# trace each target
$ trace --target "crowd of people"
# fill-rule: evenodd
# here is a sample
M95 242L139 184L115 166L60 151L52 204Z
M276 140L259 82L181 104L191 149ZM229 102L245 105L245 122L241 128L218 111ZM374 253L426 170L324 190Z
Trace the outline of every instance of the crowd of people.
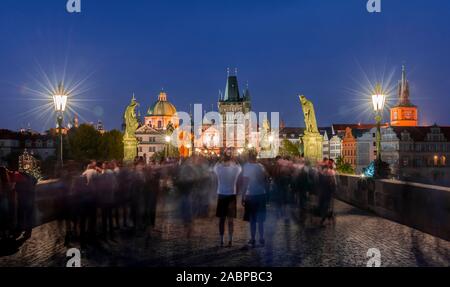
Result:
M12 172L3 167L0 167L0 248L4 245L14 245L18 240L22 241L31 237L32 229L34 226L34 200L35 196L34 189L36 181L32 176L24 172Z
M118 230L127 230L133 234L142 235L150 239L155 232L162 232L155 229L155 225L164 226L165 215L160 211L168 210L179 219L184 228L186 239L191 236L197 218L207 218L215 215L218 219L219 246L233 246L234 223L238 215L239 204L243 206L243 215L241 219L249 223L249 246L265 245L264 226L267 216L267 206L272 205L271 211L277 220L282 220L288 225L293 218L301 220L295 222L305 222L306 218L319 218L321 227L334 218L332 198L338 184L333 160L326 159L314 166L302 158L278 157L274 159L259 160L255 151L250 151L244 156L235 157L232 149L226 149L220 158L207 158L199 155L183 159L164 159L158 162L137 157L133 163L123 165L115 161L101 163L93 160L88 163L84 171L78 170L76 165L66 165L62 179L64 195L61 217L65 222L66 235L65 242L69 244L74 241L79 241L82 246L104 240L114 240ZM1 237L10 236L18 237L17 231L26 232L25 236L31 236L30 213L22 211L30 208L30 195L25 195L24 190L32 193L34 183L19 173L11 173L1 169L0 199L1 207ZM19 200L13 200L11 196L14 192Z

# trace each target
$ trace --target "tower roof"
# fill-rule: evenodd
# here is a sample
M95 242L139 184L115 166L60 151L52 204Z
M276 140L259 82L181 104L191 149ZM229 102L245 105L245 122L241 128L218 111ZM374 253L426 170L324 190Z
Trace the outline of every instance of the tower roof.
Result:
M399 102L397 106L413 106L409 98L410 94L409 87L409 83L406 77L406 69L404 65L402 67L402 77L400 83L399 81L398 92Z
M225 89L225 92L223 97L223 101L228 101L232 102L241 100L240 99L240 95L239 92L237 76L233 75L229 75L227 81Z

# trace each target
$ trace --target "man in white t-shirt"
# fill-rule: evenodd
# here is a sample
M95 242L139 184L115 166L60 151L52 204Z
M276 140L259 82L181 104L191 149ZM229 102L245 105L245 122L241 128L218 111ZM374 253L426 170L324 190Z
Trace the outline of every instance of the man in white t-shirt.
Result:
M238 180L242 170L241 166L233 160L231 148L224 151L224 157L223 162L217 163L214 167L214 172L217 178L217 185L218 201L217 205L216 216L220 218L219 225L220 241L220 245L222 248L224 244L225 222L228 219L228 226L229 242L228 246L232 247L234 225L233 220L237 214L237 202L236 198L238 193Z

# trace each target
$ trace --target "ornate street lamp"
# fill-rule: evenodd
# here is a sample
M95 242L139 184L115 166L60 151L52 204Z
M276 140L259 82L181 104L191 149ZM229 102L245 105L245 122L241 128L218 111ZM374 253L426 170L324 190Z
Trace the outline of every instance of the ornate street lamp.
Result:
M387 97L383 92L381 84L377 84L375 88L374 93L372 96L372 102L375 114L375 118L377 127L376 136L376 143L377 153L376 164L375 175L378 176L380 175L379 170L382 164L381 153L381 124L385 102Z
M63 138L62 131L63 121L63 117L66 107L68 99L68 93L66 92L62 83L61 82L58 86L57 90L55 92L52 96L53 98L55 111L57 116L57 127L59 132L60 138L60 155L59 159L61 168L63 165Z

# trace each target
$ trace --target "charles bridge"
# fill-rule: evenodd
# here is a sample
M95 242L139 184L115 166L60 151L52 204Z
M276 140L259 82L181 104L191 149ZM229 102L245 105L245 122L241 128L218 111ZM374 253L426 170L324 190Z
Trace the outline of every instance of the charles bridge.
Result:
M340 176L340 188L336 196L335 205L336 223L323 228L312 225L303 226L297 223L294 216L289 224L277 218L273 207L269 205L266 229L266 246L247 249L248 231L248 224L238 219L235 228L235 245L230 248L218 248L217 222L211 210L209 217L194 220L194 232L188 239L184 231L182 222L177 218L173 205L158 206L157 227L149 242L142 236L131 236L125 229L114 240L102 241L96 246L91 246L81 250L82 266L362 266L366 266L369 259L367 251L374 248L380 251L381 266L450 266L450 188L387 180L369 180L351 176ZM64 223L55 219L61 198L60 185L59 181L51 181L39 185L37 189L36 213L37 223L31 238L11 254L0 254L0 266L65 266L68 259L66 254L70 247L81 248L76 244L69 246L64 245ZM237 217L242 218L242 207Z

